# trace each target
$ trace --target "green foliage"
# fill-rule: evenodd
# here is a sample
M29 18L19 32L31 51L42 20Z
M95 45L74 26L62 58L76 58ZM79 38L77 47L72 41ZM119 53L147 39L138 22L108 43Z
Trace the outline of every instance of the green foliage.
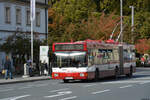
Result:
M109 39L109 37L111 33L115 27L118 22L119 24L120 18L119 20L120 12L120 0L49 0L52 1L52 5L50 11L49 22L50 20L49 31L49 44L51 44L54 42L64 42L73 40L75 41L79 40L92 39L97 40L95 39L100 39L104 40ZM139 39L149 39L150 37L150 4L149 0L122 0L123 2L123 24L124 28L123 32L124 36L124 41L128 43L132 43L132 38L134 39L133 43L137 43ZM134 18L134 27L131 28L131 9L132 8L128 7L133 5L135 7ZM115 31L113 39L116 39L120 31L120 23ZM134 33L131 34L131 29L134 28Z
M82 20L83 19L87 19L90 13L92 12L96 12L97 9L95 8L97 7L94 1L95 0L60 0L58 1L54 4L53 9L58 13L60 13L58 14L66 17L64 18L68 21L66 22L78 22Z
M141 67L142 65L141 64L141 60L137 59L136 62L136 67Z
M12 34L14 35L10 36L7 38L5 43L1 45L1 51L3 51L7 53L12 53L14 55L19 55L19 58L23 60L24 60L25 56L26 55L27 55L28 59L31 54L31 43L29 38L28 38L24 35L16 34ZM33 51L34 49L34 61L38 60L39 54L39 47L42 43L42 42L38 40L34 40L33 45L34 43Z

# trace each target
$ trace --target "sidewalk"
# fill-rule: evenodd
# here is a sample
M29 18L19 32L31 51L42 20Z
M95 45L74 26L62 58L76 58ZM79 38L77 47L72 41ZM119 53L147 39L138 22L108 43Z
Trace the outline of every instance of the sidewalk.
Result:
M24 78L21 76L15 76L17 77L13 77L13 79L7 79L7 80L1 77L0 78L0 85L5 84L12 84L17 83L30 82L44 80L49 80L52 78L49 76L36 76Z

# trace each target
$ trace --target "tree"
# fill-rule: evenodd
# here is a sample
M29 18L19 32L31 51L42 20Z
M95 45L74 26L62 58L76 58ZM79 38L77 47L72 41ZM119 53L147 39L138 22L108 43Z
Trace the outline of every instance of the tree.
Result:
M12 35L7 38L5 43L1 45L1 51L3 51L7 53L10 53L14 56L19 55L19 62L20 64L24 64L26 61L25 56L27 56L28 60L31 54L31 44L30 39L25 36L25 34L19 34L16 33ZM37 59L39 56L39 46L43 43L39 40L34 40L34 61L39 59Z
M97 7L94 1L95 0L60 0L58 1L54 4L53 9L58 13L60 14L58 15L64 16L67 22L74 22L72 23L76 22L79 22L83 19L87 19L91 12L96 12L98 8Z
M147 54L145 53L150 54L150 39L142 39L138 40L138 41L135 46L136 46L137 52L141 54Z
M109 39L110 35L114 28L115 28L116 24L120 22L120 0L51 0L55 2L53 2L53 6L49 9L50 13L49 20L50 24L49 25L49 44L51 44L54 42L67 42L71 40L76 41L78 41L88 39L92 39L97 40L95 39L105 40ZM131 43L132 43L132 38L134 39L134 43L138 45L139 41L144 39L149 40L150 38L150 13L149 15L150 9L150 4L149 0L123 0L123 25L124 29L123 30L124 42ZM131 9L128 7L132 5L135 7L135 14L134 21L135 23L133 29L134 27L134 32L135 33L131 34L131 30L132 29L131 24ZM120 25L118 25L118 26L114 34L113 40L114 39L116 39L120 32Z
M119 17L114 15L114 13L113 13L109 15L104 14L104 13L100 16L95 16L95 14L91 14L91 16L89 16L87 20L85 19L84 19L80 22L72 23L74 22L68 23L65 22L65 17L61 15L59 15L52 9L50 9L49 12L51 12L49 18L54 20L49 25L49 30L50 28L49 37L49 43L57 42L64 42L72 40L74 41L78 41L85 40L89 38L90 39L101 39L106 40L104 39L109 39L110 36L114 28L120 20L120 18ZM115 34L116 35L118 35L118 31L120 30L117 30Z

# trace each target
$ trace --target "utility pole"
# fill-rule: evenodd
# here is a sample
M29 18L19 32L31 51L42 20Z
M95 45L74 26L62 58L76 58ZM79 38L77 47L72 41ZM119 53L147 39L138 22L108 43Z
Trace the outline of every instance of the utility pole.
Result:
M130 7L132 11L131 14L132 12L131 20L132 18L131 29L131 33L132 39L132 43L134 43L134 6L130 6Z
M123 62L124 64L123 53L123 12L122 7L123 9L122 5L123 1L121 0L120 1L120 15L121 19L119 20L121 20L121 24L120 29L121 27L120 31L121 37L121 42L122 46L119 46L119 56L120 64L119 62L120 70L120 74L123 74L124 72L124 67L123 69L124 65Z
M30 13L31 27L31 65L33 68L33 28L34 26L33 27L34 23L33 25L35 18L35 11L36 7L35 9L36 4L36 0L31 0L30 3Z
M48 15L47 17L48 13L48 8L45 8L45 27L46 39L46 44L48 47L48 17L47 19ZM45 4L46 6L48 1L46 0L45 0Z
M120 16L121 24L120 28L121 36L121 43L123 43L123 18L122 20L123 14L122 5L123 1L121 0L120 1Z

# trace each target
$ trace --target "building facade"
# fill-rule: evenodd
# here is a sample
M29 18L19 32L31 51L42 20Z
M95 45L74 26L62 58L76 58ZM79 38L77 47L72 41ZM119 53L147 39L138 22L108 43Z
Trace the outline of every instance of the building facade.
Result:
M0 0L0 44L3 44L7 38L17 32L19 34L25 34L30 37L31 31L30 14L30 0ZM48 28L48 0L36 0L36 17L34 23L34 40L35 38L38 39L43 40L47 38ZM0 67L3 65L3 61L5 58L5 52L0 52ZM1 71L2 68L0 68L0 70Z

